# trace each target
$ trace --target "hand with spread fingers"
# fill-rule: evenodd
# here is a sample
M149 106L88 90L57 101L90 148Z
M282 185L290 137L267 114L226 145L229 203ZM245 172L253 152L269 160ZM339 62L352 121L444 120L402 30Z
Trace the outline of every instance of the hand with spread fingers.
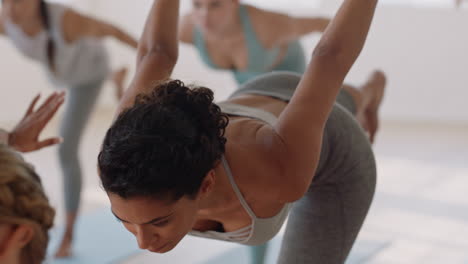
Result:
M22 119L8 135L8 142L10 146L21 152L30 152L44 148L53 145L61 143L62 139L58 137L49 138L44 140L39 140L39 136L45 127L52 118L63 103L64 102L65 92L55 92L47 98L47 100L35 111L35 107L41 95L36 96L31 103L26 113Z

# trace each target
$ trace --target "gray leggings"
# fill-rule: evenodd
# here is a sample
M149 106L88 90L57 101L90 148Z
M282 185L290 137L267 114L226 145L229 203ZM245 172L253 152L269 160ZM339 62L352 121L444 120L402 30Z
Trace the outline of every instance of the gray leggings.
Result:
M374 194L376 181L376 166L371 146L364 132L354 118L352 113L356 110L351 97L346 91L342 90L326 124L319 165L316 174L308 191L300 200L296 201L290 213L288 223L282 243L278 264L303 264L318 263L335 264L344 263L353 245L369 209ZM230 97L245 93L249 93L265 95L288 101L292 96L301 76L297 74L286 72L274 72L247 82Z
M89 84L72 87L67 90L66 110L61 123L60 130L60 135L64 140L58 149L58 154L63 175L63 179L65 203L66 213L72 213L77 212L79 205L82 182L82 175L80 163L78 155L79 151L79 146L82 134L95 105L101 89L103 81L98 81Z

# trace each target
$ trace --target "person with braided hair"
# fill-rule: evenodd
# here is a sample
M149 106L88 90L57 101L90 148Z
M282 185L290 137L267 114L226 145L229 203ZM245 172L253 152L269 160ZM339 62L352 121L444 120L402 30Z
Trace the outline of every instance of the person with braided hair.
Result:
M57 252L56 257L66 257L71 255L71 245L73 237L73 228L78 212L82 181L81 169L78 154L79 144L84 128L96 102L103 83L110 75L108 56L102 38L111 37L134 48L137 48L137 41L118 27L82 14L66 6L56 3L51 3L41 0L2 0L2 6L0 18L0 34L6 35L20 52L29 58L39 62L43 66L54 86L67 87L67 105L60 129L60 135L65 141L57 148L64 181L64 191L66 211L66 228L61 245ZM127 69L122 69L112 75L116 85L119 97L123 90L123 79Z
M55 211L51 206L41 184L40 179L31 166L22 159L15 151L3 144L0 144L0 263L11 264L40 264L45 259L47 246L49 240L48 231L53 225L54 221Z

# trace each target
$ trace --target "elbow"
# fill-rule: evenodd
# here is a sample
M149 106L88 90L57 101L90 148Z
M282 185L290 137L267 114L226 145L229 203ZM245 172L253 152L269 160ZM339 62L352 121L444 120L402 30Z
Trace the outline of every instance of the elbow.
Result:
M157 60L169 66L169 65L173 67L177 63L178 57L178 49L173 49L167 48L162 45L154 45L150 48L141 45L141 42L138 51L137 59L138 63L142 61L147 58L157 58Z
M153 55L157 55L159 57L164 57L167 61L172 63L174 64L177 62L178 58L178 47L168 47L164 45L155 45L150 49L149 49L148 53Z
M343 47L343 45L324 43L319 43L315 48L312 54L312 60L317 62L325 68L333 71L337 73L337 74L346 75L353 62L350 58L349 54L345 53L347 52L346 47Z
M315 58L327 57L328 58L338 58L342 52L343 51L343 47L341 45L333 44L329 40L325 39L326 40L322 39L316 46L313 51L312 56Z

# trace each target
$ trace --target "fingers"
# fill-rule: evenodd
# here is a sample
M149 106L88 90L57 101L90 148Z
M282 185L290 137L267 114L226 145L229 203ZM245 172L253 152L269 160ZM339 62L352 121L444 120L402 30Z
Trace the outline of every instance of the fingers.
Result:
M59 137L54 137L56 138L51 138L38 142L36 148L33 150L38 150L47 147L62 143L63 141L63 139Z
M65 94L65 92L61 91L63 92L55 92L49 96L46 100L39 108L36 112L39 112L37 113L44 111L44 109L50 108L51 106L53 107L57 101L59 101L64 98Z
M31 114L34 110L36 104L40 98L40 93L36 95L36 96L30 104L26 112L25 117Z
M51 96L52 97L50 101L44 103L39 110L35 113L36 117L35 118L39 121L41 128L45 126L53 117L60 107L64 102L65 98L64 99L65 95L63 92L55 95Z

